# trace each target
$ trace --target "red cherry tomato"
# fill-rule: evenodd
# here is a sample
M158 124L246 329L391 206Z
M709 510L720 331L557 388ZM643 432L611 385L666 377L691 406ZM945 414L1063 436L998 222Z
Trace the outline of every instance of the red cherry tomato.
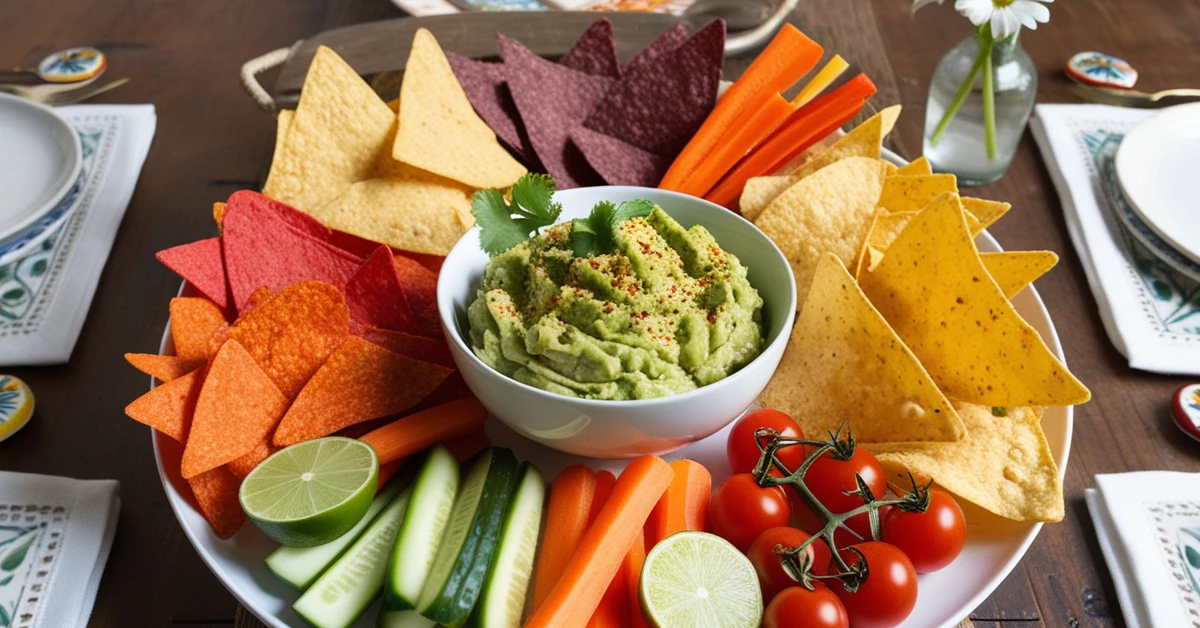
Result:
M765 610L763 624L764 628L849 628L850 624L847 612L835 594L827 587L819 583L814 583L814 590L810 591L802 586L793 586L781 592L770 602Z
M873 455L861 447L856 447L853 456L847 460L840 460L834 457L833 452L827 452L813 462L806 474L804 480L809 489L825 507L835 514L844 513L862 505L861 497L846 494L857 490L856 474L861 476L876 498L881 498L886 494L887 488L886 480L881 466ZM801 501L797 495L794 501Z
M881 542L867 542L842 550L841 555L844 561L852 567L865 558L867 566L867 576L854 593L846 591L841 580L832 580L831 588L842 603L855 628L890 628L899 624L907 618L915 606L917 594L917 579L915 570L905 554L894 546ZM862 553L861 557L853 551L855 549Z
M930 573L946 567L958 556L965 544L965 521L964 514L954 498L944 491L935 489L930 491L930 504L925 512L907 512L899 508L894 508L887 514L884 526L883 541L894 545L906 554L912 563L917 573Z
M789 548L797 547L810 538L809 534L795 528L784 526L769 529L760 534L751 545L747 554L758 575L764 601L769 602L780 592L789 587L797 586L797 582L783 568L780 557L774 553L774 549L778 544ZM810 564L810 572L816 575L825 575L832 554L824 540L817 539L805 549Z
M711 496L709 507L709 521L713 531L744 552L762 532L775 527L786 526L791 518L791 512L786 495L781 487L760 487L752 474L745 473L732 476L720 484Z
M750 473L758 463L761 453L755 439L755 431L761 428L771 428L780 435L791 438L804 438L802 430L794 420L786 414L772 409L760 409L748 413L737 421L731 431L727 445L727 454L733 473ZM795 470L803 463L805 456L805 447L800 444L777 450L776 456L788 469ZM782 478L782 473L772 466L771 475Z

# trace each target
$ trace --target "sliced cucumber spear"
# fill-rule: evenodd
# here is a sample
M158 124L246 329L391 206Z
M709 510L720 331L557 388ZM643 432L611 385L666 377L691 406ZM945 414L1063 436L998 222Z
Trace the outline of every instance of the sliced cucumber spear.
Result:
M293 609L298 615L317 628L346 628L353 624L376 597L383 585L389 552L407 509L412 490L410 485L404 488L376 517L362 534L350 547L293 605Z
M488 572L482 595L471 616L470 624L476 628L520 628L539 537L545 493L545 482L538 469L526 462L522 467L520 479L505 516L498 547Z
M408 610L392 611L382 610L377 622L378 628L434 628L437 624L432 620L426 618L415 610Z
M460 475L458 462L446 447L439 444L431 449L417 474L409 507L392 551L384 592L384 609L389 610L405 610L415 608L438 551L458 490Z
M395 481L389 482L375 497L362 519L352 528L340 537L326 544L305 548L281 546L265 559L266 567L280 580L302 591L311 586L321 573L340 556L374 519L379 512L404 488L405 482L399 477Z
M453 507L448 525L437 553L432 570L419 596L417 608L423 616L451 628L457 628L465 623L480 594L493 554L498 544L501 524L516 483L518 464L511 450L493 447L478 455L467 473Z

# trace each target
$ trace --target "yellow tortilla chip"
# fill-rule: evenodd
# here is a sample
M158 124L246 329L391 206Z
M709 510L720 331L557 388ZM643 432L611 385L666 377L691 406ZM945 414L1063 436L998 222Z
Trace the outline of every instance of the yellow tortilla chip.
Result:
M1004 518L1019 521L1061 521L1064 515L1063 489L1056 465L1040 424L1042 410L1026 407L997 408L995 414L991 407L960 403L956 408L966 428L966 437L956 442L942 443L874 444L869 449L899 486L908 486L907 473L911 472L919 481L932 480L959 497Z
M745 218L753 222L772 201L789 188L797 183L802 177L791 175L776 175L750 178L745 185L739 201L739 210Z
M311 211L339 195L353 183L374 177L377 156L385 149L385 142L394 121L394 114L361 77L334 52L323 46L317 50L308 72L297 108L287 128L286 138L275 157L263 191L265 195L305 211Z
M802 308L808 287L819 260L827 253L833 253L846 265L854 263L875 211L875 203L884 182L883 162L870 157L850 157L837 162L805 178L775 199L761 214L755 224L774 241L788 259L793 269L797 285L798 308Z
M840 261L828 253L819 260L806 303L795 324L786 353L761 398L763 405L781 410L796 419L805 433L817 438L847 421L859 442L954 441L965 435L961 420L920 363L870 303Z
M912 161L908 164L897 169L895 174L904 175L926 175L933 174L927 158L922 156L917 159Z
M885 167L885 176L891 176L895 175L898 171L898 167L893 164L889 162L885 161L884 163Z
M1010 300L1030 284L1057 264L1058 256L1050 251L1007 251L1003 252L979 253L982 263L1006 297Z
M387 105L393 112L398 114L399 110L400 98L396 98L386 102Z
M329 227L404 250L435 255L446 255L467 228L460 217L464 211L469 214L470 194L465 188L416 179L393 177L372 179L354 183L341 195L319 208L312 215Z
M489 126L476 114L437 42L429 31L423 28L415 34L402 83L400 96L399 125L391 155L397 160L476 188L508 188L526 171L499 142Z
M273 155L273 160L281 154L286 138L287 131L289 130L294 114L294 110L282 109L277 112L277 133L274 146Z
M948 192L957 193L956 177L950 174L912 175L898 175L887 177L878 204L892 212L917 211L922 209L941 194Z
M1039 334L1017 314L995 281L988 274L974 246L957 194L945 193L914 217L891 245L877 267L860 278L862 290L930 373L942 391L952 399L992 406L1031 406L1080 404L1090 399L1090 392L1049 349Z
M962 197L961 201L964 207L970 215L977 219L980 224L980 230L984 229L991 225L1008 212L1011 207L1009 203L981 199L969 197Z

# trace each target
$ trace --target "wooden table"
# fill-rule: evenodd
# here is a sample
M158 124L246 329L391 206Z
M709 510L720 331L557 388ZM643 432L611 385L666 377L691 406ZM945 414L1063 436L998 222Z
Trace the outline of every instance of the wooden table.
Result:
M254 623L198 558L169 509L156 472L146 429L123 416L123 406L146 390L146 377L122 363L124 351L155 352L179 279L153 260L156 250L216 234L209 208L235 190L260 187L270 156L275 124L243 95L236 76L242 61L328 28L403 15L385 0L151 2L147 0L59 0L0 3L0 61L30 64L51 51L82 43L99 46L110 56L110 77L129 76L133 81L96 102L155 104L158 115L158 132L70 365L11 370L30 384L38 397L38 416L20 434L0 446L0 469L120 480L123 505L117 535L91 619L92 626L200 626ZM1072 369L1093 389L1094 400L1078 409L1066 489L1066 520L1044 528L1026 557L1004 584L971 615L975 625L1117 626L1123 623L1081 494L1096 473L1149 469L1197 470L1200 445L1183 439L1167 421L1169 394L1185 380L1132 371L1108 341L1077 257L1068 240L1058 198L1032 140L1026 135L1006 178L975 193L1012 202L1014 210L991 231L1006 248L1055 250L1063 259L1056 270L1038 281L1038 289L1054 317ZM1096 49L1118 53L1142 70L1141 86L1155 89L1200 84L1200 5L1192 0L1067 0L1051 5L1053 21L1021 39L1039 68L1039 102L1075 101L1060 66L1073 52ZM928 81L939 56L970 31L949 6L927 8L910 20L907 0L805 0L791 19L807 33L869 73L880 88L876 104L903 103L906 110L893 137L894 148L909 158L919 154ZM736 58L728 63L728 74L740 73L748 61Z

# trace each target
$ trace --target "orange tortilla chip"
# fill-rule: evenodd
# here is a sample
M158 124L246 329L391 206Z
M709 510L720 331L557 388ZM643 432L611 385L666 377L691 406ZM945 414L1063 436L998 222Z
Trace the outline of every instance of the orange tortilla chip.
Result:
M205 379L205 368L200 367L187 374L156 387L135 400L125 408L126 415L135 420L163 433L182 444L186 440L193 417L200 391Z
M210 366L198 399L194 417L183 455L181 469L184 478L191 478L232 461L249 452L270 434L286 410L288 401L258 364L250 353L235 339L224 344Z
M351 425L402 412L419 403L451 374L450 369L398 355L360 338L352 337L345 341L304 387L280 423L274 435L273 445L284 446L329 435Z
M348 310L341 292L335 287L324 282L308 281L289 286L238 320L230 330L231 337L245 347L284 395L293 400L318 369L348 335Z
M220 327L227 322L223 313L216 305L207 299L199 297L178 297L171 300L170 305L171 327L177 356L184 359L206 361L212 358L210 340Z
M270 434L258 443L249 452L230 462L226 466L232 474L240 480L244 478L268 457L281 449L274 447L270 444Z
M144 373L148 374L162 382L170 382L193 371L205 363L203 359L187 359L176 356L168 356L153 354L144 354L126 353L124 357L133 366Z
M261 286L252 292L243 308L241 315L244 316L250 311L261 305L274 296L274 294L267 286Z
M446 342L412 334L384 329L371 325L365 325L356 335L391 352L425 362L429 362L450 368L456 368Z
M247 519L239 501L238 492L241 481L225 467L219 467L189 479L189 484L195 497L201 513L219 537L225 539L234 535Z

